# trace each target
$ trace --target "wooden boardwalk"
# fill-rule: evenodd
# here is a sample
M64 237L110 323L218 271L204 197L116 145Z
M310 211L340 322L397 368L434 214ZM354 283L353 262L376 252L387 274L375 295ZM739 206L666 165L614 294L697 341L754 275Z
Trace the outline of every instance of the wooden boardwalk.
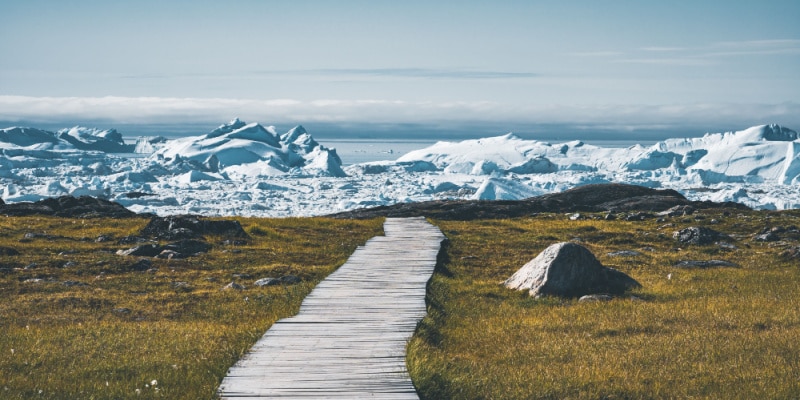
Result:
M427 283L433 272L443 236L439 230L421 218L386 219L384 236L374 237L352 254L348 261L318 285L304 300L298 315L277 321L243 358L229 370L219 389L220 398L329 398L418 399L405 365L405 348L418 323L426 314L425 296Z

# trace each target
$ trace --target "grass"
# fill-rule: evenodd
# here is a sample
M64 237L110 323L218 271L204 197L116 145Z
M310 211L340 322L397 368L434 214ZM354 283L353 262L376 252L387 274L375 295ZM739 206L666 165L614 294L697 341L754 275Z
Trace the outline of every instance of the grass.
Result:
M709 211L698 221L675 218L663 223L591 220L570 221L563 215L546 214L531 218L461 222L434 221L450 239L442 262L429 284L429 312L409 344L408 367L422 398L430 399L797 398L800 394L800 262L779 256L784 247L798 244L796 236L781 244L752 242L752 235L766 226L800 225L800 212L735 212L731 217ZM208 254L186 260L154 260L155 272L126 272L124 267L137 259L115 255L117 241L94 242L102 234L116 239L136 233L147 220L72 219L24 217L0 219L0 246L20 250L21 256L0 256L0 399L212 398L227 369L278 319L293 314L312 287L347 258L358 244L381 232L382 220L344 221L313 218L289 219L238 219L252 238L245 246L221 245L222 238L207 238L215 245ZM528 297L526 293L504 289L500 283L551 243L578 239L608 265L628 273L644 285L629 297L602 303L582 303L572 299ZM672 231L691 225L706 225L734 236L737 250L725 250L717 246L679 246L672 238ZM736 262L738 268L678 269L671 266L679 260L714 258ZM304 282L298 285L256 288L253 280L288 274L300 276ZM636 249L641 255L630 257L609 257L607 252ZM231 280L248 286L245 291L221 290ZM51 236L24 239L32 232Z
M752 235L765 226L800 225L798 212L768 213L751 212L728 216L709 211L702 220L670 219L669 226L651 219L643 222L589 220L571 221L562 215L543 215L533 218L463 222L436 222L450 240L444 263L429 283L429 312L409 345L408 367L422 399L599 399L664 398L798 398L800 392L800 262L779 256L784 247L797 244L796 237L787 243L768 244L751 241ZM530 298L527 293L505 289L499 284L552 243L578 239L605 264L626 272L644 285L629 297L601 303L583 303L574 299ZM737 250L724 250L717 246L679 246L672 238L672 231L691 225L705 225L737 237ZM671 266L681 259L725 259L739 264L739 268L678 269ZM642 254L634 257L609 257L607 253L620 250L638 250Z
M129 247L112 241L95 242L102 234L116 239L136 233L148 220L70 219L40 217L0 218L0 246L15 248L21 255L0 257L0 399L36 399L174 398L211 399L226 371L276 320L296 313L301 301L314 285L346 260L356 247L382 231L382 220L350 221L323 219L239 219L253 239L240 246L222 245L223 238L208 237L214 248L205 255L184 260L153 260L156 270L148 272L126 272L125 267L138 259L114 254L116 250ZM251 282L264 277L277 277L291 273L304 279L300 285L256 287ZM220 289L233 280L248 287L243 291ZM38 233L50 236L24 239L25 233Z

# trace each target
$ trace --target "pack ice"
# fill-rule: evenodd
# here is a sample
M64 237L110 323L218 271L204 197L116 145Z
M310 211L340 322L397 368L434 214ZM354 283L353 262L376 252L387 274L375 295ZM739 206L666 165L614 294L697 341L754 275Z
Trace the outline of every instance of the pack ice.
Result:
M599 147L575 141L554 144L520 138L512 134L457 142L440 142L432 146L407 153L396 160L356 164L344 167L335 150L319 144L301 125L279 135L275 127L235 119L203 135L176 139L141 138L134 144L125 144L119 132L78 127L52 132L31 128L12 127L0 130L0 181L5 202L32 201L65 194L98 196L119 202L134 211L156 213L161 215L190 213L208 215L283 216L319 215L363 207L436 199L520 199L590 183L619 182L676 189L693 200L738 201L755 208L777 209L800 208L800 139L795 131L775 125L763 125L736 132L706 134L702 137L666 140L651 146L636 145L626 148Z

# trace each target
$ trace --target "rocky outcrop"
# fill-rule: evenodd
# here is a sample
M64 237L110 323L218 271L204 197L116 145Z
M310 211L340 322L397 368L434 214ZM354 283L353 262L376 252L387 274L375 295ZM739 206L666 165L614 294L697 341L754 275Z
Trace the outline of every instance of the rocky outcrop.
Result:
M730 237L712 229L705 227L689 227L673 233L673 238L679 242L685 244L702 245L711 244L723 240L730 240Z
M140 231L140 235L160 240L173 240L196 239L208 235L231 237L239 237L244 238L249 237L238 221L232 220L210 220L195 216L168 216L166 217L153 217L147 225Z
M641 286L636 280L617 270L603 266L589 250L582 246L571 242L562 242L550 246L529 262L503 283L505 287L518 290L527 290L531 296L548 296L577 297L593 294L604 294L619 295L630 289Z
M60 196L62 197L49 198L34 202L24 202L8 204L0 204L0 214L11 216L44 215L61 217L78 218L130 218L140 216L118 203L98 198L87 196L74 197L72 196Z
M331 215L336 218L410 217L422 216L445 220L463 220L522 217L544 212L630 212L645 211L656 212L670 209L677 206L690 206L694 209L723 208L748 209L745 205L729 202L721 203L690 201L674 190L660 190L634 185L611 183L613 184L594 184L577 187L563 192L543 195L523 200L497 200L493 201L481 200L448 200L408 203L350 211Z

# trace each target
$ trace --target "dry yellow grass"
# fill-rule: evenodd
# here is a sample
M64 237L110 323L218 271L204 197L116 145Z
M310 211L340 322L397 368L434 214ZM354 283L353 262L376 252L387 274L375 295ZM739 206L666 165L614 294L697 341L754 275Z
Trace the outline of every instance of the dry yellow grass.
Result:
M429 287L429 312L409 346L408 367L423 399L499 399L760 398L797 398L800 394L800 262L779 256L785 246L751 242L752 234L765 226L800 225L797 213L748 213L740 217L711 212L701 221L670 220L675 226L665 227L653 220L642 222L610 221L569 221L564 215L546 215L527 219L437 223L450 240L447 263L435 275ZM504 289L499 283L553 242L577 239L594 252L604 264L624 271L644 285L633 294L637 299L624 298L602 303L580 303L573 299L531 298L525 293ZM712 228L739 236L738 250L726 251L716 246L681 246L672 239L672 231L691 225L707 225L713 217L722 222ZM671 266L680 259L725 259L739 264L739 268L679 269ZM608 257L607 252L635 249L643 254L635 257Z
M182 398L211 399L226 371L276 320L296 313L302 299L315 284L347 259L357 245L382 232L382 220L346 221L323 219L239 219L252 238L245 246L220 245L221 238L207 238L214 246L208 254L184 260L153 260L156 272L123 272L121 268L137 260L112 253L117 249L129 247L111 242L95 243L95 237L106 235L118 238L136 233L148 220L70 219L29 217L21 218L0 218L0 246L15 248L22 254L0 258L0 399ZM302 284L257 288L251 283L258 278L279 276L291 273L304 279ZM232 280L249 287L243 291L220 289ZM57 237L19 241L30 231ZM80 282L86 285L67 286L65 281Z

